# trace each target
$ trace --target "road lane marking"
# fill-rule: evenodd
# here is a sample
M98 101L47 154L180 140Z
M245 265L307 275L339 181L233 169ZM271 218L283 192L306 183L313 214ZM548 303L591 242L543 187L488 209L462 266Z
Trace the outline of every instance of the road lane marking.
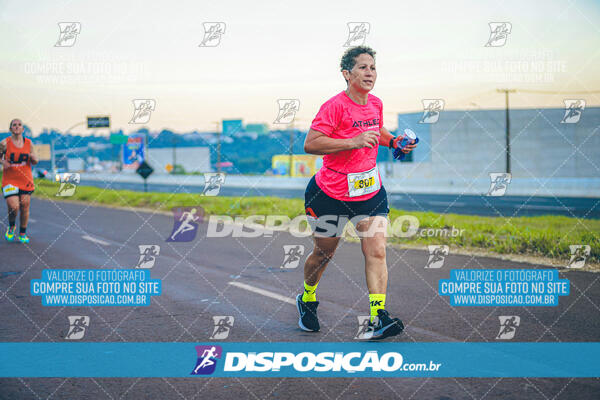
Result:
M227 283L228 284L268 297L291 304L296 305L295 299L290 298L280 295L280 294L263 289L239 282L232 281ZM405 329L424 335L432 337L438 341L449 342L460 342L460 340L452 337L446 336L430 330L421 328L414 326L410 326Z
M83 235L82 238L83 239L96 243L106 246L108 246L111 244L107 242L100 239L95 238L87 235Z
M268 297L284 302L294 305L296 305L296 301L294 299L280 295L280 294L276 293L266 290L242 283L233 281L232 281L227 284L234 286Z

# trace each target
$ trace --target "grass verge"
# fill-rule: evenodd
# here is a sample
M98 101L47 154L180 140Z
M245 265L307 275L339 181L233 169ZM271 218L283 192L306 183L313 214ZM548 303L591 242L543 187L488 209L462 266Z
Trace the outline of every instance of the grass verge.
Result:
M393 221L399 216L408 215L416 217L419 222L419 233L409 238L391 237L389 241L393 243L421 245L436 244L446 244L452 248L482 250L499 254L506 254L545 257L566 265L571 256L569 245L582 244L591 246L591 253L587 261L595 264L600 263L600 220L580 219L562 216L510 217L490 217L408 211L391 209L389 218ZM207 215L247 216L252 215L286 215L291 219L304 213L303 200L272 197L209 197L196 194L175 194L151 192L147 193L124 190L109 190L88 186L78 186L73 197L55 197L59 184L37 178L34 196L56 200L70 200L90 202L98 204L127 207L139 207L167 211L174 207L201 205ZM462 231L461 235L427 236L433 230L451 232L453 228Z

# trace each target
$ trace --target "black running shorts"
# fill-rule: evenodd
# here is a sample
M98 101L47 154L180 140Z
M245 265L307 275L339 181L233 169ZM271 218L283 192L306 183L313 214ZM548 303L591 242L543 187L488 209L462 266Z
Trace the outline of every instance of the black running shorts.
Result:
M389 212L386 189L382 186L375 196L367 200L361 201L344 201L332 198L323 192L316 182L315 176L313 176L308 185L305 192L305 211L312 229L320 236L329 237L341 236L345 225L349 221L356 222L370 216L387 216Z
M28 190L23 190L15 186L11 185L7 185L3 187L2 186L2 191L4 198L7 198L12 196L27 195L31 195L34 191L35 190L26 191Z

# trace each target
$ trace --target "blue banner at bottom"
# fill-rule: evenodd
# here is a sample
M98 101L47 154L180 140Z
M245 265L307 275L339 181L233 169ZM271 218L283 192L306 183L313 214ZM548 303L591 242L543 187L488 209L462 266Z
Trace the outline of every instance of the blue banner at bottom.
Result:
M288 342L266 343L259 342L167 343L0 343L0 377L249 377L600 377L600 343L439 343L364 343Z

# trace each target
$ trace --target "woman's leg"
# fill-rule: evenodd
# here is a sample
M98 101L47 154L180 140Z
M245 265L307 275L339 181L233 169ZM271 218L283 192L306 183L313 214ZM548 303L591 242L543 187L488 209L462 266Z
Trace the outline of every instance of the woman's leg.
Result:
M307 284L313 286L318 283L324 271L334 254L340 239L340 237L319 237L313 236L314 242L314 248L312 253L307 258L304 267L304 279Z
M8 211L8 218L9 226L10 228L14 228L16 223L16 218L19 211L19 196L15 195L6 198L6 200Z
M20 194L19 197L20 219L20 233L25 235L29 217L30 200L31 196L30 194Z
M370 294L385 294L387 289L388 273L386 259L386 247L387 239L385 233L388 222L384 216L371 216L360 221L357 225L357 230L361 237L361 246L365 261L365 270L367 286Z

